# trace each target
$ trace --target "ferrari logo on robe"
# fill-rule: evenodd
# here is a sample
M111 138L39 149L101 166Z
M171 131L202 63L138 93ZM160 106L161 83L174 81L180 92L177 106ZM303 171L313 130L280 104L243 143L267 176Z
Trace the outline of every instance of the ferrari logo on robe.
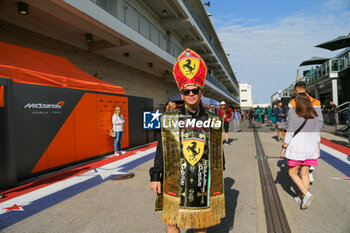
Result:
M197 74L200 64L200 59L192 57L186 57L181 60L179 60L179 67L184 76L185 76L189 79L191 79Z
M204 140L199 139L195 138L191 138L193 139L185 139L183 142L183 152L184 156L186 159L192 166L196 164L202 157L204 149Z

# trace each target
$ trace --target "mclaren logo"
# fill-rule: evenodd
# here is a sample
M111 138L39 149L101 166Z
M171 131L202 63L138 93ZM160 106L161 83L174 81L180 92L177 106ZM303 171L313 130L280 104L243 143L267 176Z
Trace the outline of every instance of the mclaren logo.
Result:
M27 103L24 107L24 109L62 109L63 105L65 104L64 101L61 101L56 104L52 104L36 103Z

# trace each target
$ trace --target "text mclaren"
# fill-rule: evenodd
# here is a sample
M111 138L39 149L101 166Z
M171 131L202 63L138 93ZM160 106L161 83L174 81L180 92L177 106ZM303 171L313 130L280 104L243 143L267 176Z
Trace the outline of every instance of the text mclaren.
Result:
M61 105L57 104L50 104L34 103L28 103L24 106L25 110L26 108L31 109L61 109L62 107Z

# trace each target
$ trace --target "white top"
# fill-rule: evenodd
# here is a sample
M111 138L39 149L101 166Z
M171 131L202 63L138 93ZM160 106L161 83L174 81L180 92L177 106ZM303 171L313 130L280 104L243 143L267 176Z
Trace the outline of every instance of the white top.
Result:
M113 114L112 118L113 130L113 131L118 132L122 132L123 130L123 117L121 114L120 117L116 114Z
M318 159L319 155L318 143L320 142L320 133L321 125L319 117L316 117L312 119L309 119L301 131L294 137L293 136L294 132L302 125L305 119L297 115L294 108L289 108L289 111L287 121L288 126L287 131L284 142L289 144L286 151L286 158L296 160L303 161L309 159Z

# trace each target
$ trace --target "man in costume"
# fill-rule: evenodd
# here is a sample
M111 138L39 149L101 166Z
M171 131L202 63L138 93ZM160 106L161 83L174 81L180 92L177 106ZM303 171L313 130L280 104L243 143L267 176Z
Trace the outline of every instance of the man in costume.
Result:
M206 228L220 223L220 219L225 217L225 206L223 176L222 125L222 118L214 113L206 112L200 103L200 99L203 95L203 87L206 76L207 68L203 59L197 53L187 48L177 59L173 69L173 73L185 104L182 108L162 114L161 121L162 133L157 148L154 165L150 170L151 189L157 193L156 210L163 210L162 219L167 225L167 232L180 232L178 228L193 229L195 233L206 232Z

